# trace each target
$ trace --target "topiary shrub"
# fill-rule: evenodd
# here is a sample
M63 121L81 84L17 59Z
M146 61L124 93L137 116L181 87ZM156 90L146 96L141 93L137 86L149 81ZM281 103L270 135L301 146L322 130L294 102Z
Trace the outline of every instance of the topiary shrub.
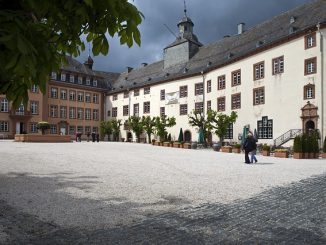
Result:
M302 137L300 136L296 136L294 139L293 152L300 153L304 152L303 151L302 146Z

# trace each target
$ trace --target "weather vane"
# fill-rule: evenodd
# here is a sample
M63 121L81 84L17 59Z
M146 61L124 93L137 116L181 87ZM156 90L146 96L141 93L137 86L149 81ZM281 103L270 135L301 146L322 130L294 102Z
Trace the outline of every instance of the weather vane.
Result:
M187 10L186 9L186 1L184 0L184 12L186 17L187 15L186 14Z

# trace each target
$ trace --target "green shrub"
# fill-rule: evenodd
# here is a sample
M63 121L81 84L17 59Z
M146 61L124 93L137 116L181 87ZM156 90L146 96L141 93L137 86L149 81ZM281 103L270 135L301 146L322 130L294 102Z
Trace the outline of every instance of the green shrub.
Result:
M302 137L300 136L296 136L294 139L293 151L297 153L299 153L303 152L302 149Z
M262 149L262 150L266 151L270 151L271 147L269 145L265 144L263 144Z
M308 151L308 136L305 134L304 133L301 137L302 147L302 151L303 153L307 153Z
M234 147L232 148L240 149L241 147L241 145L240 144L236 144L232 146Z

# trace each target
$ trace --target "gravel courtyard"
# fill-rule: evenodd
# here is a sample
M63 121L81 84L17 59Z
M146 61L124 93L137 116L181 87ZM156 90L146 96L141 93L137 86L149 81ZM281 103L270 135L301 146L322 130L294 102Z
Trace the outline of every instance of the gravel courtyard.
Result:
M296 241L295 244L308 243L322 244L326 242L326 160L297 160L258 156L258 163L249 165L244 164L244 154L217 153L210 149L194 150L179 149L132 143L93 142L44 144L32 143L17 143L10 141L0 141L0 207L3 211L0 215L0 243L19 244L23 243L40 244L62 244L71 243L86 244L92 242L97 244L172 243L196 244L209 243L273 242ZM262 221L262 216L269 220L260 225L262 230L258 230L257 224ZM284 230L270 231L276 227ZM254 232L247 227L256 227Z

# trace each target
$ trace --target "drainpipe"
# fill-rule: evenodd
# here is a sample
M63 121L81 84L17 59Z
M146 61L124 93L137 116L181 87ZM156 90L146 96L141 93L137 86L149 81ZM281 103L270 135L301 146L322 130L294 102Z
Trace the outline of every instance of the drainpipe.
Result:
M204 71L201 71L203 86L203 117L205 117L205 78Z
M324 81L324 59L323 40L323 35L320 29L320 23L318 23L316 27L320 35L320 47L321 63L320 68L321 66L321 81L320 79L321 85L321 106L320 104L321 110L321 147L323 146L324 138L325 137L324 134L324 85L323 87Z

